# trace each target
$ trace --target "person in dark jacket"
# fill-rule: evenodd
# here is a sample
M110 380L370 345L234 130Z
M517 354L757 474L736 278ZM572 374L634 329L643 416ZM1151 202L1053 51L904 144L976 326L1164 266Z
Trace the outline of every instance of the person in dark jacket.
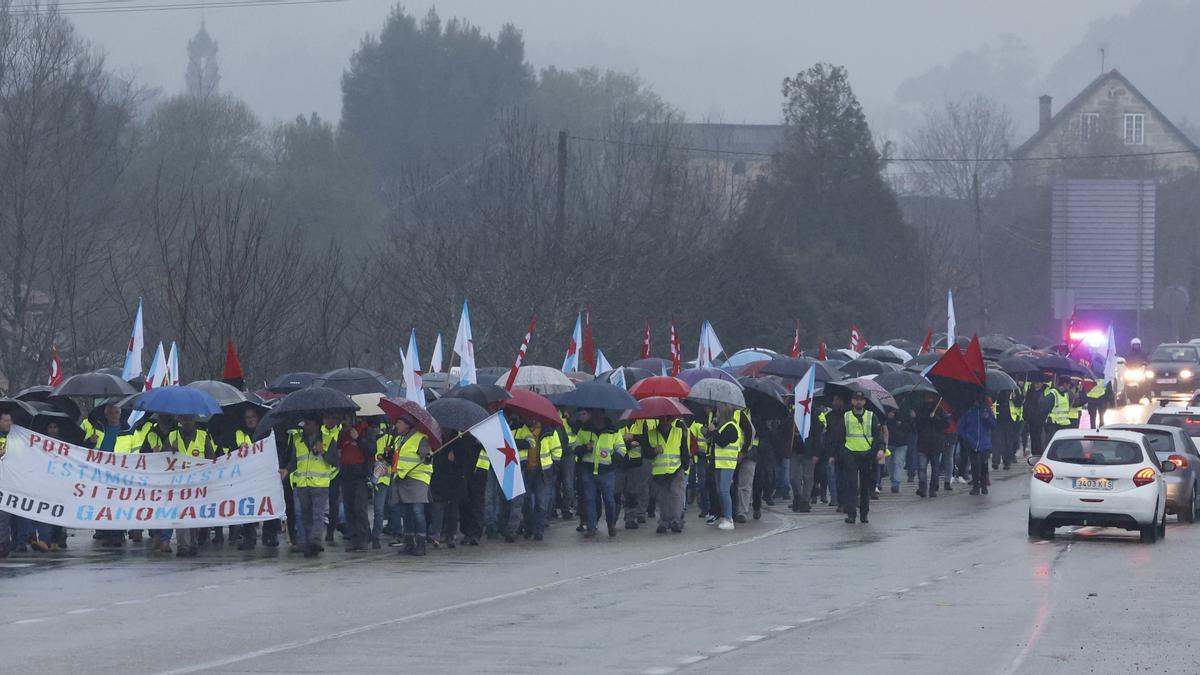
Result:
M447 548L456 549L460 520L467 520L460 511L460 504L466 496L465 460L469 454L472 458L471 466L473 470L478 454L472 451L472 446L477 444L471 434L465 434L439 449L432 457L433 472L430 485L431 499L431 516L429 526L429 540L436 549L444 544Z
M972 475L972 495L988 494L988 457L992 450L992 433L997 424L992 411L992 401L981 393L972 406L962 413L958 419L958 433L962 443L962 451L970 455Z
M884 457L885 435L883 423L878 415L866 409L866 397L860 392L854 392L851 396L851 409L843 414L843 423L836 443L841 450L846 477L845 484L846 490L838 496L845 509L847 524L854 524L858 517L864 525L869 522L868 515L878 461Z
M790 480L792 493L791 511L801 513L811 511L811 502L815 487L814 482L815 469L822 456L821 450L824 427L819 415L813 414L808 439L804 439L793 431L791 438Z
M371 496L371 484L374 480L373 471L377 428L352 415L341 427L338 439L340 454L340 463L338 479L340 483L340 494L347 523L345 550L349 552L366 552L371 530L367 511L373 508Z
M841 396L835 395L830 400L831 407L825 414L826 432L823 436L822 461L825 471L825 483L828 487L829 495L829 504L841 512L844 508L839 498L845 491L845 472L840 465L840 451L839 440L844 434L843 426L845 407L845 401Z
M898 493L900 489L901 475L905 470L909 450L908 446L909 440L912 434L915 412L907 408L898 411L892 410L888 411L887 422L888 435L891 454L887 461L891 492Z
M919 497L936 497L938 486L938 474L944 453L946 429L949 423L948 416L939 403L938 397L932 393L927 393L922 404L915 412L914 424L916 429L918 458L917 466L918 486L916 493Z

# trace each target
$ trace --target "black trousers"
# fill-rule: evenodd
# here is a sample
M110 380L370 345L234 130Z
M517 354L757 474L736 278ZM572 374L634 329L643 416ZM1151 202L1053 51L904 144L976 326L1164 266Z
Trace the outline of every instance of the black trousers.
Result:
M347 524L346 538L353 546L364 547L369 539L371 530L368 515L369 511L373 510L373 501L371 497L370 486L371 475L368 470L361 473L357 471L350 472L344 467L338 479L340 486L340 494Z
M483 525L485 497L487 482L491 477L491 468L487 469L476 469L466 477L466 491L459 508L460 526L463 534L469 538L481 539L483 535Z
M839 492L839 503L845 506L846 515L851 518L856 516L856 500L858 510L864 518L869 513L870 499L875 482L876 463L875 458L876 452L870 451L855 453L846 451L843 455L843 463L846 489L844 493Z
M285 505L286 524L287 528L289 542L296 542L296 526L299 516L295 509L295 502L292 484L290 480L286 478L282 480ZM275 533L279 533L278 525L276 525ZM264 526L264 535L266 532L266 526Z
M971 450L972 474L972 486L978 488L983 488L987 487L989 476L989 470L988 453Z

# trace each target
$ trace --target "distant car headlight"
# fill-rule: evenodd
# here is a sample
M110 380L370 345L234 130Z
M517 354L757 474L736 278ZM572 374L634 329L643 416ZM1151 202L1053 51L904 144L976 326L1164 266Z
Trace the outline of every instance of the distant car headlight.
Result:
M1179 374L1181 379L1191 379L1193 376L1193 371L1189 369L1182 369Z
M1130 382L1140 382L1145 376L1143 369L1131 369L1125 371L1125 379Z
M1147 379L1153 378L1156 374L1151 370L1145 370L1144 373L1144 377Z

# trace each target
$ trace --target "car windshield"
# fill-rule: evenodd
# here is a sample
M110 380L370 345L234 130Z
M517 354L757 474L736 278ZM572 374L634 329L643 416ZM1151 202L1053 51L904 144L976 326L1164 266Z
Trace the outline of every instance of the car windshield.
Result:
M1151 356L1150 360L1156 362L1196 362L1198 358L1196 347L1181 345L1161 345L1155 349Z
M1150 417L1147 423L1151 424L1174 427L1183 429L1189 436L1194 437L1200 436L1200 416L1176 413L1153 413Z
M1152 451L1158 453L1170 453L1174 452L1174 448L1171 435L1169 433L1161 432L1142 431L1143 436Z
M1066 463L1088 465L1123 465L1139 463L1144 460L1140 446L1131 442L1107 439L1087 439L1071 438L1054 441L1048 450L1046 457L1051 460Z

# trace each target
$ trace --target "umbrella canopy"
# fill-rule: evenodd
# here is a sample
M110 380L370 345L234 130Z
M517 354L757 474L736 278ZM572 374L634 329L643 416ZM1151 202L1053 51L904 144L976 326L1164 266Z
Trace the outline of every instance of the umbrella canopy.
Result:
M31 425L33 418L38 412L33 403L11 398L0 398L0 413L9 413L12 417L13 423L27 428Z
M531 391L523 389L514 389L512 398L503 401L501 405L506 410L511 410L524 418L536 421L545 426L562 427L562 420L553 403L545 397Z
M986 372L986 388L989 394L994 397L998 396L1001 392L1010 391L1017 391L1019 387L1012 377L1001 370L994 368L989 368Z
M747 405L758 417L785 417L789 414L788 407L784 399L789 393L782 385L770 379L760 379L745 377L738 379L743 388L743 395Z
M648 378L658 375L660 371L652 371L637 367L627 366L622 369L624 374L627 387L631 387L636 383ZM601 374L596 380L611 383L612 376L616 374L617 370L612 370Z
M1017 376L1021 376L1040 373L1041 369L1031 360L1020 356L1011 356L1001 359L998 363L999 367L1010 375Z
M898 409L899 405L891 394L872 381L860 378L825 383L825 395L832 395L838 394L848 399L856 393L860 393L864 396L868 405L881 414L886 414L888 409Z
M879 361L901 365L913 359L912 354L905 350L889 345L877 345L863 352L859 359L873 359Z
M1060 355L1038 352L1027 352L1019 355L1031 360L1040 370L1049 372L1059 375L1082 377L1090 375L1087 369L1070 359Z
M566 373L567 377L574 383L596 380L596 378L593 374L581 371L575 371Z
M629 391L635 399L640 400L651 397L659 397L682 398L686 397L690 391L690 386L681 379L667 376L653 376L640 381L632 386Z
M715 379L737 384L736 377L730 373L722 369L706 367L695 367L697 368L684 369L679 373L678 378L685 382L690 386L694 387L697 382L706 379Z
M893 394L895 389L904 386L929 385L928 381L922 376L916 373L909 371L896 371L898 372L885 373L876 377L875 382Z
M320 376L318 373L302 371L289 373L277 377L267 388L271 392L279 394L287 394L304 388L312 384L313 380Z
M740 385L736 383L717 379L704 379L695 383L692 387L688 399L699 403L710 405L726 404L737 408L746 408L746 401Z
M202 380L190 383L185 387L202 391L212 397L222 408L246 402L248 401L246 395L235 387L224 382L212 380Z
M877 375L887 372L892 372L892 369L887 367L883 362L870 358L863 357L851 361L840 367L840 370L845 374L852 377L859 377L872 374Z
M924 354L917 356L912 360L904 364L904 369L914 372L921 372L936 363L941 358L941 353L933 352L929 352Z
M134 409L146 412L176 415L209 416L221 413L221 406L215 398L201 389L182 386L167 386L149 390L140 395L133 405Z
M999 357L1003 358L1013 356L1025 351L1032 351L1028 345L1018 343L1001 353Z
M429 412L414 402L406 399L392 398L382 398L379 404L391 423L403 417L411 418L415 423L414 428L425 435L429 442L431 449L436 450L441 444L443 440L441 427Z
M639 407L637 401L625 390L618 386L602 381L580 383L574 391L552 396L549 399L557 406L610 410L633 410Z
M774 361L772 360L760 360L758 361L753 361L742 366L733 371L739 378L743 376L754 377L763 376L762 369Z
M487 408L492 404L511 398L512 394L502 387L492 384L475 384L456 387L446 394L444 398L457 398L470 401L482 407Z
M920 346L918 343L905 339L891 339L882 343L885 345L898 348L910 354L915 355L920 351Z
M52 395L54 388L47 385L37 385L25 388L16 394L12 398L19 400L30 401L46 401Z
M861 354L853 349L845 348L841 348L837 349L829 350L828 355L832 358L840 358L849 361L859 358Z
M566 393L574 390L577 385L561 371L547 366L530 365L521 367L517 372L515 379L508 388L520 388L529 390L542 395L548 395ZM509 376L505 375L497 380L498 385L505 386Z
M779 356L778 352L765 348L747 348L738 351L729 357L720 367L726 370L735 371L750 363L758 361L769 361Z
M428 412L443 429L449 429L460 432L464 432L488 418L488 413L485 408L469 400L462 398L442 398L428 405Z
M985 355L991 358L998 358L1018 343L1013 338L999 334L990 334L979 338L980 347Z
M374 393L358 394L349 397L358 408L357 416L361 417L385 416L385 414L379 405L379 401L383 398L383 394Z
M48 435L48 426L53 423L58 425L58 433L52 437L77 445L83 445L86 439L83 430L77 422L67 414L58 410L50 409L48 405L45 410L39 406L29 426L30 429L39 434Z
M789 358L782 358L776 359L763 366L760 374L767 375L776 375L787 379L798 380L804 377L812 366L816 365L815 380L821 382L842 379L843 375L836 367L828 363L805 357L795 359Z
M329 387L311 386L289 394L280 401L274 409L275 413L293 415L320 414L327 412L357 412L357 406L345 393Z
M634 368L650 371L654 374L660 374L663 372L670 372L673 363L668 359L656 357L650 357L643 359L638 359L628 364L627 369Z
M913 395L923 395L927 393L938 394L937 389L928 381L923 380L918 383L903 385L891 391L892 395L899 401L906 396Z
M57 396L92 397L128 396L136 393L133 387L118 376L97 372L77 374L69 377L58 387L53 391L52 395Z
M325 387L337 390L347 395L370 393L386 394L388 390L387 381L381 374L369 369L353 367L332 370L312 379L312 386Z
M945 350L948 346L947 341L948 339L946 333L936 333L934 337L934 341L933 345L935 349ZM970 339L963 335L956 335L955 342L960 348L965 350L969 346Z
M670 397L652 396L639 401L641 406L638 410L629 410L622 414L620 420L654 419L659 418L678 418L691 416L692 412L678 400Z

